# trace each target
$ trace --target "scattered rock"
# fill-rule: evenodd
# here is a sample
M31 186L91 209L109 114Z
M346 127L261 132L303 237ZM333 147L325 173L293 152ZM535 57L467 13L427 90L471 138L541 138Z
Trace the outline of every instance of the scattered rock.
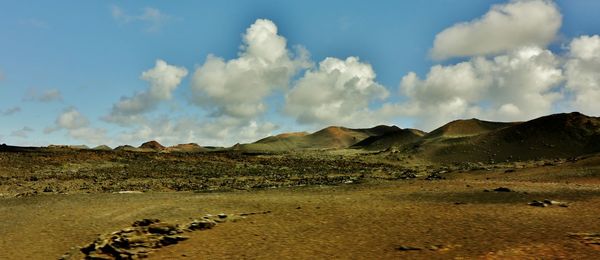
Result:
M418 251L423 250L422 248L409 246L401 245L397 247L396 246L396 250L403 251Z
M442 180L446 179L446 178L438 174L440 173L437 172L433 172L435 173L432 173L425 178L425 180ZM444 170L443 172L445 172Z
M449 250L454 247L452 246L445 245L439 244L433 244L435 245L430 245L422 247L418 247L402 245L396 247L396 250L403 251L419 251L423 250L438 251L445 251Z
M581 232L579 233L568 233L569 236L574 238L578 238L582 242L585 244L590 245L600 245L600 233L589 233Z
M517 171L514 169L508 169L503 172L505 173L513 173Z
M209 229L213 228L217 223L216 222L209 219L203 219L201 220L193 220L187 227L187 229L192 230L202 230Z
M161 221L158 219L141 219L143 220L138 220L133 223L132 225L133 227L137 227L148 226L152 224L158 223Z
M255 212L245 213L241 213L237 215L241 216L246 216L260 214L267 214L271 213L270 209L269 211Z
M568 204L564 202L549 200L550 199L546 199L542 201L535 200L529 203L528 204L528 205L533 206L541 207L554 206L559 205L557 206L564 207L568 207Z
M417 171L413 169L406 169L398 173L396 173L396 179L412 179L417 178Z
M492 191L499 192L514 192L510 189L505 187L499 187L495 189Z
M533 201L527 204L531 206L542 207L547 207L547 204L546 204L541 201L533 200L535 201Z
M193 220L192 222L185 224L183 229L180 225L162 222L158 219L144 219L135 221L132 226L112 233L99 236L95 241L81 248L80 251L85 255L85 259L135 259L148 257L148 253L155 249L174 244L189 238L182 235L185 232L210 229L216 226L217 222L234 221L241 218L246 215L271 213L269 210L264 212L235 214L228 215L222 212L216 216L210 215L206 215L200 220Z

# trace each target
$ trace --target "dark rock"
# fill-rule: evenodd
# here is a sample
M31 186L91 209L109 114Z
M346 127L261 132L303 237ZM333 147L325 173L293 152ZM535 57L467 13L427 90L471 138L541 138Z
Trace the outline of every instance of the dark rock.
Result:
M547 204L541 201L533 200L535 201L533 201L527 204L531 206L542 207L546 207L547 205Z
M425 178L425 180L442 180L446 179L446 178L440 175L438 174L440 173L435 172L433 173L432 173Z
M214 221L206 219L202 219L204 220L195 220L190 223L187 228L191 230L200 230L213 228L216 224Z
M161 239L160 243L164 246L175 244L176 244L181 241L187 240L188 238L188 237L177 235L174 235L170 236L165 236Z
M504 187L500 187L495 189L492 191L499 192L512 192L512 190L508 188Z
M401 245L397 247L396 246L396 250L403 251L417 251L422 250L424 249L416 247L408 246Z
M159 234L172 234L177 232L178 228L176 225L165 223L155 223L148 226L148 230L150 233Z
M144 219L136 221L135 221L132 226L135 227L149 226L150 225L155 223L159 223L161 221L158 219Z

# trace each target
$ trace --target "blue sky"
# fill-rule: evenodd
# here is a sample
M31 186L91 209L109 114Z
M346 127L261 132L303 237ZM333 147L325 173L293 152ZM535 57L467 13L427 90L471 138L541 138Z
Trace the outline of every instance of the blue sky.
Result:
M600 66L597 36L600 32L600 23L594 10L600 10L600 2L580 0L558 1L438 1L383 1L376 3L361 1L136 1L119 2L99 1L0 1L0 143L22 145L75 144L100 145L139 144L152 138L166 144L194 142L204 145L229 145L256 140L267 135L291 131L313 131L329 125L368 127L378 124L395 124L401 127L416 127L428 130L452 119L476 117L491 120L524 120L550 113L578 110L597 117L600 108L590 99L600 95L600 79L593 75ZM224 64L263 61L259 67L218 68L219 60ZM265 63L265 51L281 49L284 53ZM498 46L486 48L486 39L501 35ZM485 15L495 11L508 17L486 20ZM526 12L538 14L539 20L519 16ZM267 39L243 41L254 34ZM142 79L144 71L150 76Z

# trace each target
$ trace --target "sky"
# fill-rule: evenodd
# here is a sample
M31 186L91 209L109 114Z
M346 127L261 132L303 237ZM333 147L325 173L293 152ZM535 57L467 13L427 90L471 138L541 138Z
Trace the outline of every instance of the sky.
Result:
M522 121L554 113L578 111L591 116L600 116L600 22L597 17L600 1L576 0L542 0L482 1L450 0L410 1L13 1L0 0L0 143L40 146L52 144L119 145L123 144L138 145L151 139L166 145L194 142L204 146L229 146L284 132L313 131L332 125L361 128L384 124L430 131L454 119L473 118L495 121Z

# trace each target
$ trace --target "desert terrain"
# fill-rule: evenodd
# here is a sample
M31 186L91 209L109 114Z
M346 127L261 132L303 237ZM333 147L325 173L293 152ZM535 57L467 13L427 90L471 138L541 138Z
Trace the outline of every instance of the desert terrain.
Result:
M0 146L0 228L3 237L0 241L0 259L121 259L146 257L152 259L448 259L600 259L600 119L576 113L551 115L525 122L490 122L473 119L453 121L431 132L387 126L359 129L329 127L314 133L286 133L227 148L186 144L170 147L151 141L140 146L100 147L93 148L68 146L31 147Z

